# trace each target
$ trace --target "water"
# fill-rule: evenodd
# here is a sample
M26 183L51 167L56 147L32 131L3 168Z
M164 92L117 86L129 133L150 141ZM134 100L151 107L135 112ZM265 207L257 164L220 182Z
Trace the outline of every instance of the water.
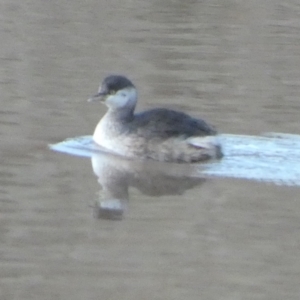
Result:
M139 89L139 110L159 106L179 109L212 122L224 134L258 135L262 132L279 132L299 134L300 88L299 23L300 5L295 1L213 1L101 1L61 1L57 3L34 0L17 3L2 1L0 12L2 45L0 49L1 142L0 263L0 299L6 299L150 299L298 299L300 292L299 236L299 187L277 185L239 179L221 178L186 183L171 194L169 189L159 196L151 186L150 178L143 178L148 185L142 190L133 185L129 190L129 201L125 202L124 217L118 221L95 218L95 208L103 195L89 160L48 151L48 144L59 142L69 137L91 134L105 107L85 103L86 99L96 92L99 83L108 73L121 73L129 76ZM184 170L172 170L176 175Z

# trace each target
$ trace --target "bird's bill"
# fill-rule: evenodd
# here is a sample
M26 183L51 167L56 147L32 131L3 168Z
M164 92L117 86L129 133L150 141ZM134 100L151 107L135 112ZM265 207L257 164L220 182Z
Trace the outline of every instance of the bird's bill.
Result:
M93 96L88 99L88 102L105 101L105 99L106 93L101 92L97 93L97 94Z

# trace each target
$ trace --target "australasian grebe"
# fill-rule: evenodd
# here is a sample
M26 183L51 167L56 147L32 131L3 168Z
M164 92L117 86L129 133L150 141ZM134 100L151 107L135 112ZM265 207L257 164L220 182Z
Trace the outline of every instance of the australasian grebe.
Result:
M137 101L137 92L135 87L130 80L123 76L116 75L112 75L105 78L100 86L97 94L88 100L90 101L101 100L108 106L108 111L99 122L93 134L93 138L96 143L113 153L126 157L142 159L152 159L160 161L177 162L184 162L189 163L222 157L221 147L216 135L217 133L215 129L204 121L200 119L193 118L184 113L167 109L161 108L146 111L138 114L134 114Z

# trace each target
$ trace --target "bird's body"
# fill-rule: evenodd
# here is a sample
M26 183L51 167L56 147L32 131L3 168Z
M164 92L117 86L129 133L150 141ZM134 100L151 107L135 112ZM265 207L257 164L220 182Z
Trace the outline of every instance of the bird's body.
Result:
M126 78L122 76L109 76L103 81L98 94L91 99L100 98L105 98L105 102L109 109L97 126L94 133L93 138L96 143L110 151L116 154L132 158L147 159L153 159L161 161L180 162L193 162L202 161L213 158L218 158L222 157L221 147L217 139L216 133L215 129L202 120L193 118L186 114L181 112L160 108L134 114L134 111L137 100L137 94L134 85Z

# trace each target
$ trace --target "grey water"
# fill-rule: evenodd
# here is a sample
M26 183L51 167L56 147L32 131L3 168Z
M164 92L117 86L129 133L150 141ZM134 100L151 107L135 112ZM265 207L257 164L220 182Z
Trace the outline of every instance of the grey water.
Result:
M0 299L160 299L299 299L300 291L299 187L291 185L277 185L269 182L217 176L204 181L189 175L192 170L176 166L160 170L166 181L155 175L151 164L145 175L138 164L134 170L125 162L119 162L114 184L125 178L129 181L112 195L107 177L96 173L98 162L50 151L48 146L72 137L92 134L94 127L105 111L105 107L86 103L86 99L95 93L99 83L108 73L126 74L139 87L139 110L161 106L181 110L210 121L224 134L258 136L265 131L300 135L300 58L299 53L300 31L300 5L295 0L281 1L152 1L49 1L33 0L14 2L4 0L0 5L0 52L1 130L0 267ZM100 218L95 214L95 204L119 208L124 216L117 221ZM107 203L103 197L117 200L120 194L125 195L120 202ZM107 183L107 190L100 187L102 182ZM105 171L109 162L99 166ZM296 147L290 147L291 153L297 153Z

